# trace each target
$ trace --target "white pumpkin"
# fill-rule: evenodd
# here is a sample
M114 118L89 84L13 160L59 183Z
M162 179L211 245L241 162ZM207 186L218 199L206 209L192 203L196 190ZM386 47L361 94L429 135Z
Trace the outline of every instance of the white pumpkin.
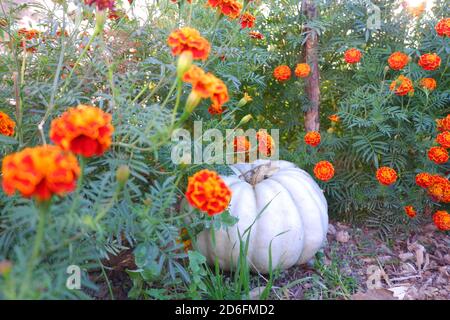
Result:
M237 229L239 229L241 236L252 223L247 259L252 270L262 273L269 273L269 248L271 241L272 261L273 268L278 266L283 269L309 261L322 246L326 237L328 225L327 203L322 190L308 173L298 168L290 162L281 161L258 160L251 164L237 164L231 167L237 175L221 177L232 191L232 197L229 209L231 215L240 219L235 225L226 229L215 230L215 246L211 240L211 230L204 230L198 235L197 240L198 249L207 259L209 263L213 264L216 256L221 268L225 270L235 268L239 255L239 237Z

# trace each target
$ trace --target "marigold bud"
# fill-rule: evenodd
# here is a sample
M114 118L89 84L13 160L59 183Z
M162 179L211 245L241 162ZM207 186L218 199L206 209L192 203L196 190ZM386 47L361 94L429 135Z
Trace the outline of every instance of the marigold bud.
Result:
M244 97L238 102L237 107L242 107L244 106L249 102L253 100L251 96L246 93L244 93Z
M195 108L197 107L201 100L201 96L195 91L192 91L189 95L186 102L186 106L185 108L188 113L192 113Z
M185 51L180 54L180 55L178 59L177 68L177 74L180 79L184 74L186 72L191 68L193 61L193 55L191 51Z
M253 117L251 114L248 114L244 116L240 121L238 125L238 127L247 123L254 118Z
M125 185L129 178L130 174L130 170L128 166L126 165L121 165L116 171L116 176L117 182L118 182L120 187L122 187Z

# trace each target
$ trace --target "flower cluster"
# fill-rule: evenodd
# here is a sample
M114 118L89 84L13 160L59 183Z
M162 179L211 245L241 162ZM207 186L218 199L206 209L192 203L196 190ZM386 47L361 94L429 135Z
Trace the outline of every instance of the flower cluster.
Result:
M236 19L240 15L242 8L242 4L239 2L235 0L208 0L208 5L213 8L217 8L222 14L230 18L231 19Z
M274 69L273 74L274 77L277 81L282 82L289 80L291 76L291 69L286 65L281 65L279 66L278 66Z
M420 84L423 88L429 90L429 91L433 91L437 86L437 83L435 79L431 78L423 78L422 80L421 78Z
M413 206L405 206L404 208L405 212L408 217L413 218L416 216L416 211Z
M34 197L40 201L45 201L50 199L53 194L61 196L76 189L76 183L80 170L76 157L71 153L64 151L59 146L47 145L30 148L27 148L19 152L8 155L3 159L2 168L3 179L2 184L5 194L12 195L17 191L24 197Z
M15 131L15 122L6 114L0 111L0 134L2 135L9 136L13 136Z
M420 58L418 63L424 70L431 71L436 69L440 67L441 62L441 58L435 53L426 53L428 54L423 54Z
M102 155L111 145L111 139L114 129L111 123L112 116L96 107L84 105L80 105L69 109L51 123L50 136L51 140L65 150L69 150L78 155L89 157Z
M408 63L410 59L409 56L402 52L395 52L391 54L388 59L388 64L390 68L397 71L403 69Z
M298 77L303 78L307 77L310 73L311 69L309 65L306 63L300 63L299 65L298 63L295 69L295 75Z
M351 49L346 50L344 54L344 59L346 63L353 64L358 63L361 59L362 55L361 51L355 48L351 48Z
M216 172L205 169L196 173L188 179L188 185L185 195L189 203L193 206L206 213L210 216L223 212L228 206L232 195L231 191L222 179Z
M200 35L199 31L193 28L188 27L184 27L176 30L171 33L168 38L167 42L171 50L173 55L179 55L185 52L191 52L193 59L204 60L208 58L211 48L211 47L208 41Z
M449 203L450 201L450 181L444 177L437 175L432 175L428 173L419 173L416 177L416 184L421 187L427 190L428 194L430 195L433 200L440 202Z
M390 90L395 92L395 94L399 96L403 96L409 94L413 94L414 92L414 88L411 80L408 78L402 75L400 75L396 80L392 82L390 86Z
M435 25L435 29L438 35L442 37L450 37L450 18L443 18Z
M433 221L436 226L439 230L446 231L450 231L450 215L447 211L441 210L437 211L436 211L433 216Z
M327 161L319 161L315 166L313 170L314 174L319 180L323 181L327 181L331 179L334 176L335 172L334 166L329 162Z
M209 109L210 113L215 114L219 114L223 112L222 107L229 99L228 92L227 88L223 81L219 79L211 73L207 73L202 69L194 64L183 76L183 81L192 84L192 93L196 98L193 99L205 99L210 98L212 103Z
M304 137L304 142L309 145L313 147L315 147L319 145L321 141L321 136L319 132L315 131L310 131L309 133L308 131Z
M444 147L436 146L435 147L431 147L428 151L428 157L429 159L437 164L442 164L446 163L449 159L449 155L447 150Z
M384 185L390 185L396 182L397 178L397 174L395 170L389 167L380 167L376 172L376 177L379 182Z

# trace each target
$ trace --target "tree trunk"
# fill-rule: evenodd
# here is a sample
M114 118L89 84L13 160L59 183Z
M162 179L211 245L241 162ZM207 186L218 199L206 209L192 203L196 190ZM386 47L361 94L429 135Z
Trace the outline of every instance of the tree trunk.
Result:
M318 56L318 37L317 33L309 28L305 28L305 31L308 32L307 39L303 48L303 56L306 63L308 63L311 68L311 74L306 80L306 92L310 105L310 109L305 114L304 122L306 131L319 131L320 124L319 120L320 100L319 75ZM314 0L303 0L302 5L302 11L309 21L317 18L317 9Z

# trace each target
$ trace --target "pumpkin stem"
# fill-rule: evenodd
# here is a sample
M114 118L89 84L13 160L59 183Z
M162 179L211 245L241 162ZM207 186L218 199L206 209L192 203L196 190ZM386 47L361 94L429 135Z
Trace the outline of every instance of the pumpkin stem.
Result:
M239 177L244 180L248 183L254 186L260 182L268 178L278 171L280 169L279 168L275 166L274 167L270 161L269 163L260 165L244 173L240 176Z

